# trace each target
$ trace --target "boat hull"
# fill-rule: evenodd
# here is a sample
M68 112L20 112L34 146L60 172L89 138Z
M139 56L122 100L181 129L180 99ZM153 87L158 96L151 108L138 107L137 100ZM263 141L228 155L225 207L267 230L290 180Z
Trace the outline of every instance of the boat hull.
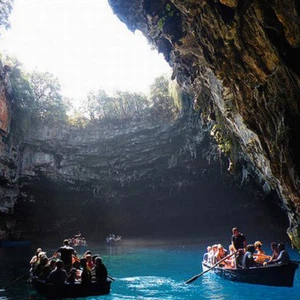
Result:
M264 266L256 268L242 269L231 269L219 267L215 267L212 271L219 276L225 279L236 282L242 282L246 283L263 285L292 287L293 285L295 272L299 264L291 263L284 265L272 265ZM202 265L204 271L211 267L208 263L203 262Z
M54 285L38 279L33 279L32 282L33 285L38 292L43 295L49 299L68 298L73 298L93 296L106 295L110 293L110 287L111 283L109 280L104 286L103 284L93 283L82 285L84 284L78 283L70 284L68 283L60 285Z

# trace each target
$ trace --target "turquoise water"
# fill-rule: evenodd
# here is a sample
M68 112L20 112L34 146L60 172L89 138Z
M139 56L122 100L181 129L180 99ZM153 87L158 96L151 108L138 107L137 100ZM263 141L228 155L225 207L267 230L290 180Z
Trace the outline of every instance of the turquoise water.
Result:
M91 300L101 299L105 300L152 299L180 300L185 299L212 299L225 300L243 299L248 300L261 298L274 300L289 299L300 299L300 269L297 270L293 288L273 287L236 283L224 280L211 273L206 273L191 284L183 284L186 280L201 272L201 259L207 244L201 242L193 243L179 240L170 242L158 241L124 241L123 245L112 247L101 245L90 245L90 250L101 255L108 269L110 275L116 279L112 284L111 295L85 298ZM31 249L0 249L0 272L1 288L14 279L28 271L27 264L33 253ZM25 279L13 285L5 291L0 292L0 300L15 299L30 299L40 300L44 298L35 293ZM297 251L287 248L293 260L300 260L300 256ZM45 249L50 257L55 248L50 247Z

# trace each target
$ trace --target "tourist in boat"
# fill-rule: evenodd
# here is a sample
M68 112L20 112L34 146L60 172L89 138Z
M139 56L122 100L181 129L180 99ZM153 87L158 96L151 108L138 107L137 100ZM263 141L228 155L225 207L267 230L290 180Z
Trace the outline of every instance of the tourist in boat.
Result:
M225 266L228 268L235 268L236 266L236 259L234 255L232 255L232 256L225 260ZM229 245L229 253L230 255L234 253L235 252L234 249L233 245Z
M92 270L92 276L93 280L97 281L99 283L106 283L108 274L106 266L103 264L102 259L101 257L96 257L95 261L96 263L95 267Z
M255 250L256 250L256 254L261 255L265 255L265 252L262 248L262 243L260 241L256 241L254 244Z
M76 280L76 272L77 272L76 268L72 268L70 271L70 272L67 278L67 282L71 284L74 284Z
M263 264L265 261L270 259L270 256L266 255L264 250L262 248L262 243L260 241L256 241L254 244L254 245L256 252L254 254L254 258L256 262Z
M57 256L58 253L62 254L61 255L61 260L63 261L66 271L69 272L72 267L72 255L77 256L77 254L73 247L71 247L70 248L68 239L65 239L63 243L64 245L57 250L54 254L53 256Z
M56 268L50 274L47 281L51 283L61 285L59 284L64 284L68 276L66 271L63 267L63 262L60 260L59 259L56 263Z
M254 260L254 259L253 255L255 251L255 246L253 244L249 244L246 248L246 252L243 257L242 266L242 267L247 269L251 267L258 267L262 265L258 263Z
M33 268L37 266L38 262L38 256L41 251L42 253L42 248L37 248L35 255L31 258L30 263L31 267Z
M273 242L270 244L271 251L272 249L272 255L270 259L270 261L277 259L279 255L279 252L277 247L277 243Z
M215 255L217 261L219 261L226 257L227 255L227 250L225 250L223 246L220 244L218 244L217 247L217 251ZM222 262L218 265L221 266L225 266L225 262Z
M278 248L279 256L275 259L264 263L264 265L275 264L286 264L290 263L290 258L288 253L285 249L285 247L283 243L279 243L277 247Z
M211 252L212 248L213 247L209 246L207 247L207 251L203 256L203 261L205 262L209 262L209 253Z
M91 254L87 254L85 257L87 261L87 265L91 270L94 266L94 264L92 260L92 255Z
M228 253L226 249L224 249L224 247L220 244L217 245L217 250L216 255L217 261L218 261L226 257Z
M47 257L43 257L41 260L40 266L41 265L40 273L38 277L38 278L42 280L46 280L51 272L52 270L49 263L49 259Z
M95 260L98 256L99 257L101 256L99 254L96 254L92 255L92 261L95 267L96 263Z
M82 258L86 258L87 255L92 255L92 254L91 250L89 250L85 251L85 252L82 256Z
M244 249L241 249L237 250L237 251L235 264L236 268L242 268L244 256L244 252L245 253Z
M236 251L240 249L246 249L247 244L246 241L246 237L237 229L239 228L234 227L232 230L232 234L231 241L235 251Z
M216 244L212 245L212 247L211 252L210 250L208 257L210 265L211 264L215 264L217 262L217 258L216 256L218 248L218 246L219 245Z
M81 258L80 263L82 269L81 276L81 282L82 284L86 284L91 283L91 271L89 267L87 266L87 262L86 258Z
M37 264L33 271L33 275L35 276L39 276L41 274L42 270L42 269L44 266L43 259L46 258L47 258L46 253L46 252L41 251L40 253L39 251L38 257Z
M56 267L56 261L53 259L51 259L49 263L51 270L52 272Z

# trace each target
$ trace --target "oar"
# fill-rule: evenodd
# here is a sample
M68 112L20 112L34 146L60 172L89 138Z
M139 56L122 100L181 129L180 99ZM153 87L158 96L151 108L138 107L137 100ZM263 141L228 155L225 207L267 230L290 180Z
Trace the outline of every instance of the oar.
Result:
M109 275L106 276L113 281L116 281L116 279L115 279Z
M291 261L291 263L300 264L300 261Z
M15 283L18 282L18 281L26 276L28 276L32 271L31 269L30 271L22 275L11 282L2 289L0 289L0 291L3 291L4 290Z
M208 269L204 271L199 274L196 275L190 279L185 282L185 284L186 284L190 283L194 281L204 274L215 268L217 266L222 262L232 256L238 252L236 250L235 252L229 255L228 255L222 259L218 261L218 262Z

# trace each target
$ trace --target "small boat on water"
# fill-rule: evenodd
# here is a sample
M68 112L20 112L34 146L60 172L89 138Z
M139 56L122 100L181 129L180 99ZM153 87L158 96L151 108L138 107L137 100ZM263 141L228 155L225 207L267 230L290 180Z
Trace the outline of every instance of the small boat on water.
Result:
M278 286L293 287L294 277L296 270L298 267L297 263L290 262L289 264L282 264L280 265L276 264L259 267L255 267L247 269L237 268L229 268L217 266L210 271L214 272L217 275L223 278L231 281L248 283L253 284L273 286ZM209 269L213 266L206 262L202 262L203 272Z
M117 236L113 234L112 234L106 237L106 244L110 245L114 245L120 243L122 239L121 236L117 235Z
M46 283L45 281L33 278L32 283L35 288L37 292L49 299L68 298L77 298L82 297L95 296L106 295L110 293L110 289L111 281L107 281L105 285L94 282L87 284L81 284L80 282L76 282L73 284L67 283L60 285L55 285L50 283Z

